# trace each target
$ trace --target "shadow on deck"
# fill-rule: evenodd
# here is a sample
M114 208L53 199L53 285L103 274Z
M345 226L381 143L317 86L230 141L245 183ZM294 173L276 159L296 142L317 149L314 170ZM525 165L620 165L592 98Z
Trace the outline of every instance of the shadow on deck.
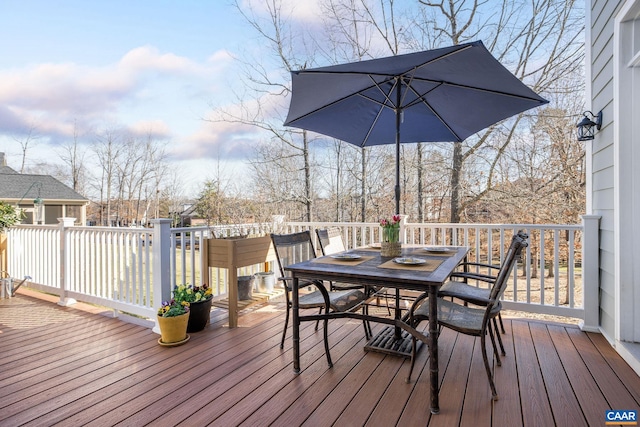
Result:
M430 416L427 351L420 352L412 384L404 383L410 361L364 350L362 323L347 319L330 322L330 340L335 367L328 369L324 355L321 331L316 332L311 322L301 326L301 375L293 375L290 334L283 351L279 347L284 311L283 303L270 303L241 314L239 329L225 327L226 317L213 312L212 323L202 332L192 334L189 343L172 349L157 345L158 336L151 329L101 315L97 308L79 304L75 309L55 306L54 299L21 289L15 298L0 300L0 425L186 425L288 425L392 425L531 426L605 425L604 410L640 408L640 379L599 334L581 332L576 326L514 318L505 319L507 355L495 370L496 384L501 399L493 403L476 339L444 330L440 338L441 413Z

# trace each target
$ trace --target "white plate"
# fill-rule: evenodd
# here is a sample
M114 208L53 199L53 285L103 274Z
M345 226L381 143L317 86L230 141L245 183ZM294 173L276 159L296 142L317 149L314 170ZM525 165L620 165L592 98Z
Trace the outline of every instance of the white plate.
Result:
M372 243L368 245L370 248L379 249L381 248L381 243Z
M331 257L335 259L349 261L356 260L361 258L361 256L356 254L351 254L347 253L345 254L340 254L332 255Z
M444 253L449 252L452 250L446 247L436 246L431 246L429 247L425 247L424 250L434 253Z
M399 264L408 265L418 265L423 264L427 261L425 259L413 257L401 257L399 258L395 258L394 261L395 262Z

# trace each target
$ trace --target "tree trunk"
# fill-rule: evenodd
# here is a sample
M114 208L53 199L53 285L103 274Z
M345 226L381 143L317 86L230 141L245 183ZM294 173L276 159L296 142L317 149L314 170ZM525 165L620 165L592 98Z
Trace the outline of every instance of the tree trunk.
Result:
M361 151L361 160L362 158L361 165L361 218L362 222L366 222L366 178L367 174L366 159L366 148L363 147Z
M304 165L305 187L305 195L306 217L307 222L312 222L312 198L310 165L309 152L309 146L308 135L305 130L303 133L303 147Z
M460 193L459 188L460 184L462 160L462 145L458 142L454 143L453 160L451 180L451 202L450 223L460 223L460 214L459 210L460 204Z
M418 222L420 223L424 222L424 213L423 190L423 165L422 160L423 148L423 144L419 143L417 146L417 194Z

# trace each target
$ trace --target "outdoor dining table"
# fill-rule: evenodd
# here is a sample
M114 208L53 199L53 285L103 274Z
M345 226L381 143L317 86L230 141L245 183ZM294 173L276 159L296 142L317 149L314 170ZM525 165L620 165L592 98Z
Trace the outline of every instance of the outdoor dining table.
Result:
M287 266L286 270L290 272L294 282L292 293L293 363L294 373L300 373L300 322L329 318L349 317L383 323L389 325L368 343L365 349L375 350L376 342L382 342L380 351L393 354L393 348L401 347L414 336L428 345L430 362L430 386L431 396L430 409L433 414L439 413L437 294L439 288L467 255L469 248L454 246L431 248L415 245L403 245L401 258L410 258L409 264L399 263L396 258L382 257L379 250L371 248L362 248L341 253L357 256L344 257L337 254L316 258ZM339 283L358 284L362 286L392 288L396 290L396 298L399 298L400 290L409 290L429 293L429 310L430 316L429 329L426 335L410 326L401 315L401 308L396 300L394 318L376 316L354 312L335 312L300 316L298 280L315 279ZM420 258L419 262L411 263L411 259ZM386 335L386 339L380 340L380 334Z

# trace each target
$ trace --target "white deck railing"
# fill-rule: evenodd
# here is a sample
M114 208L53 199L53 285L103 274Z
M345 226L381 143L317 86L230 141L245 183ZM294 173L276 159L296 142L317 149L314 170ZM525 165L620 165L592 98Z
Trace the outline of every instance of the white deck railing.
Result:
M470 247L469 261L473 262L500 265L514 233L522 229L529 234L529 245L510 281L503 299L505 308L521 311L586 319L585 299L593 298L595 288L597 317L597 271L585 280L585 249L596 248L589 258L597 257L597 218L585 217L583 224L575 225L508 224L429 224L403 223L401 231L404 243L424 245L453 245ZM286 224L286 233L332 226L340 228L345 243L349 249L380 241L380 226L376 223L321 223L291 222ZM585 236L585 227L595 227L590 236ZM590 278L590 289L586 289ZM589 266L594 265L590 259Z
M100 227L48 226L17 226L8 231L8 266L11 277L31 276L30 286L60 296L61 303L75 299L146 317L154 317L155 310L162 300L169 298L171 289L178 283L202 283L202 267L205 263L199 246L210 236L230 236L268 233L275 228L282 233L333 226L340 228L349 249L380 241L380 229L377 223L311 223L251 224L217 228L198 227L170 229L168 220L157 220L152 229ZM537 313L581 318L588 329L597 328L598 302L598 217L585 217L581 225L487 224L402 224L402 234L406 243L425 245L462 245L470 247L470 261L500 264L514 232L524 230L530 235L530 244L522 261L514 272L504 299L505 308ZM228 274L224 269L215 269L209 276L217 298L226 297ZM253 274L264 269L264 265L256 265L239 270L239 275Z

